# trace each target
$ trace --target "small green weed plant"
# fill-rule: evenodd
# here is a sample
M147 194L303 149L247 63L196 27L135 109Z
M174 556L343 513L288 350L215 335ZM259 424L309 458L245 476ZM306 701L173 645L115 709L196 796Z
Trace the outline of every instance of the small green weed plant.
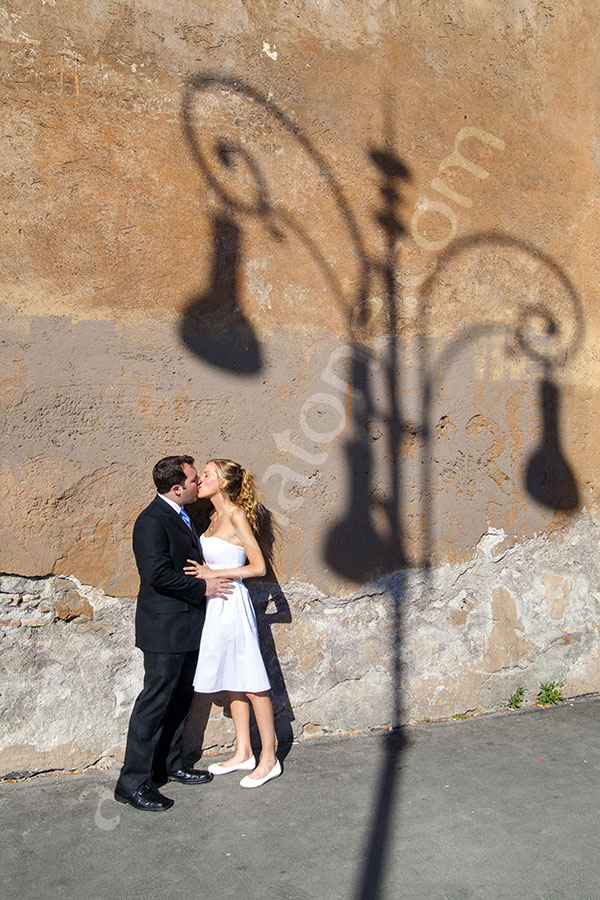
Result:
M536 698L537 703L544 706L551 705L555 705L561 702L565 699L562 690L565 684L552 681L553 682L545 682L540 683L540 688Z
M524 701L525 693L524 686L519 685L513 694L509 696L508 705L510 709L521 709Z

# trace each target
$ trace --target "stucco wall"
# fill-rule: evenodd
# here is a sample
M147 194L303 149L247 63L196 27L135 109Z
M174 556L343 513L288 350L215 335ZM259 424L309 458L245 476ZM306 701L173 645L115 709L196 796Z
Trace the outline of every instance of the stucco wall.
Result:
M498 706L519 682L533 691L537 677L566 681L567 692L599 689L597 375L598 239L598 14L595 3L400 2L194 3L2 2L0 6L3 244L0 265L2 316L2 664L7 687L3 769L77 764L118 752L141 671L130 631L136 580L130 545L131 523L153 493L149 473L154 460L169 452L232 456L255 471L278 527L273 572L255 590L282 724L296 736L359 729L416 717ZM212 747L227 742L232 731L217 705L204 739ZM64 603L68 595L88 598L73 617ZM25 709L42 689L50 692L31 717ZM110 700L87 709L98 683ZM54 702L48 668L64 683ZM79 675L69 674L74 645Z

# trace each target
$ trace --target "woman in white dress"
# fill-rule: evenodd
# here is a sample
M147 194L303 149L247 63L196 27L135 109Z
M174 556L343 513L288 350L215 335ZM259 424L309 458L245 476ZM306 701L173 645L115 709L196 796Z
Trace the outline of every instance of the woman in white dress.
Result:
M189 560L184 572L205 579L207 574L234 579L235 590L226 597L208 597L206 613L193 689L200 693L228 692L236 739L236 749L233 757L221 764L211 764L208 769L216 776L242 770L249 773L239 782L243 787L252 788L259 786L281 774L281 766L275 754L275 733L273 711L269 694L270 684L260 651L255 613L247 590L242 579L264 575L266 570L264 558L255 536L258 526L258 502L251 473L232 460L216 459L206 463L198 483L198 498L209 498L214 508L207 531L200 538L205 565ZM252 750L250 739L250 703L254 712L261 740L261 755L257 766Z

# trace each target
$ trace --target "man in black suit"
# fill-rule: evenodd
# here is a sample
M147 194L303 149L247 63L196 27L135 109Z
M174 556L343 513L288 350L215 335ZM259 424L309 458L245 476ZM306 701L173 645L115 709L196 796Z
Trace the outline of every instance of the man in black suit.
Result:
M160 811L170 808L174 801L161 794L150 782L152 776L186 784L200 784L213 780L210 773L189 768L182 757L182 735L193 692L193 682L205 611L205 595L225 597L231 590L231 581L220 578L197 579L184 574L183 569L189 559L203 561L199 540L183 505L197 500L198 473L191 456L172 456L159 460L153 468L153 479L159 494L136 519L133 534L133 548L140 579L136 613L136 645L144 654L144 686L135 703L129 725L124 764L115 788L115 799L141 810Z

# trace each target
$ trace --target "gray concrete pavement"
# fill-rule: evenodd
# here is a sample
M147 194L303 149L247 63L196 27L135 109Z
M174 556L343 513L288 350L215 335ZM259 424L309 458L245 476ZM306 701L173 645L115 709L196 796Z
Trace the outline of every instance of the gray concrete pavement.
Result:
M116 771L97 771L0 785L2 896L22 900L152 900L178 898L211 900L445 900L598 900L600 893L600 699L592 697L556 707L404 728L403 741L378 734L315 741L291 747L282 777L255 791L242 791L235 775L221 777L208 786L188 787L171 783L164 791L177 802L168 813L146 814L117 804L111 799Z

